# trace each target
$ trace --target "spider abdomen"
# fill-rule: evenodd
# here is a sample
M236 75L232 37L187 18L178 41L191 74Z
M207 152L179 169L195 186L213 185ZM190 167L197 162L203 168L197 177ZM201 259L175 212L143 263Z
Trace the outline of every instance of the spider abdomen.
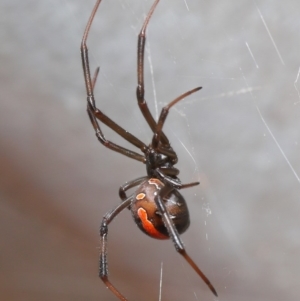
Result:
M157 239L168 239L169 235L167 229L164 224L162 215L158 209L155 202L155 197L157 197L161 189L166 185L156 178L149 178L139 186L133 198L131 206L131 211L134 219L139 228L146 234ZM184 198L175 188L171 188L167 195L161 196L167 211L169 214L179 234L184 233L190 224L188 208Z

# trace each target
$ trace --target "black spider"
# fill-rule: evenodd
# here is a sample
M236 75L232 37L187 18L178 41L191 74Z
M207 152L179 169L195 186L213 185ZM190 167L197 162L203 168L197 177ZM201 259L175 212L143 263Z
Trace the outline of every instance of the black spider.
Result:
M187 229L190 223L187 205L183 197L178 190L198 185L199 182L182 184L178 177L179 170L173 166L178 162L177 156L170 144L168 139L162 130L170 108L185 97L201 89L198 87L183 94L164 107L157 122L154 119L144 98L144 53L146 37L146 28L159 0L154 2L144 22L138 38L137 56L137 69L138 83L136 94L139 107L145 119L153 132L153 137L150 145L148 146L118 125L96 107L93 91L99 70L97 67L93 80L91 77L86 43L92 22L101 0L97 0L86 27L81 44L81 51L84 76L87 94L87 111L98 139L105 147L146 164L147 175L128 182L119 188L119 194L122 201L115 209L105 214L101 224L100 233L101 240L99 276L108 288L121 300L127 300L108 279L107 252L107 241L108 225L125 207L131 210L134 221L142 231L153 238L162 239L171 238L177 252L179 252L208 286L216 297L216 291L208 279L186 252L179 235ZM140 149L143 155L124 148L106 139L102 132L98 120L109 127L129 142ZM136 192L128 197L125 191L138 185Z

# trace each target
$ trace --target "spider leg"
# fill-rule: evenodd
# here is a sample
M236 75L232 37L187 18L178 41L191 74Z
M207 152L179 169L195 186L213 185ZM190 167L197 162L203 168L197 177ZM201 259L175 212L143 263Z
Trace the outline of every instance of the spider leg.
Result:
M145 89L144 88L144 57L146 38L146 30L150 19L159 1L160 0L156 0L152 6L145 20L141 30L138 37L137 63L137 69L138 85L136 90L136 94L139 107L145 119L153 132L154 133L156 132L156 128L157 124L152 115L149 109L146 101L144 98ZM165 134L161 132L161 142L166 145L169 145L169 141Z
M110 281L108 277L108 271L107 248L107 244L108 226L113 219L123 210L129 206L132 200L132 197L129 197L129 198L125 200L120 204L113 210L105 214L102 221L100 229L100 233L101 245L100 249L99 270L99 276L106 286L106 287L110 289L114 295L123 301L127 301L127 300L117 289Z
M126 191L129 189L139 185L149 177L147 176L143 176L145 177L140 177L138 178L125 183L119 189L119 195L122 201L124 201L128 198L126 194Z
M203 88L202 87L198 87L196 88L191 90L184 93L169 103L169 104L162 108L161 112L157 125L155 133L153 137L152 144L154 148L157 148L161 140L162 134L162 129L168 115L170 108L181 100L195 92L196 92Z
M184 184L183 184L176 178L168 176L165 172L168 170L163 170L159 168L158 168L154 170L156 171L156 173L166 182L168 183L172 186L177 189L181 189L188 188L199 185L201 183L199 182L195 182Z
M145 162L145 157L133 151L129 150L110 141L106 139L93 113L89 107L88 106L87 110L90 120L94 128L96 135L96 136L101 143L102 144L106 147L121 154L141 162Z
M184 258L194 270L201 278L207 285L215 296L218 296L215 289L209 280L192 259L188 254L185 249L178 232L164 204L163 198L170 192L170 190L174 189L172 186L166 185L160 191L154 199L157 207L161 214L165 225L168 231L169 235L173 242L175 248L178 253L184 257Z
M124 148L112 142L107 140L103 134L97 121L98 119L117 133L126 140L137 147L141 149L142 153L146 151L147 147L144 143L124 129L117 124L95 107L95 100L93 91L96 81L99 70L98 67L92 80L90 70L89 64L88 49L86 43L93 19L101 1L102 0L98 0L95 5L93 9L87 24L83 37L81 44L81 55L85 82L87 94L87 108L89 116L96 133L97 138L102 144L110 149L120 153L124 155L142 162L146 162L144 156L130 150Z

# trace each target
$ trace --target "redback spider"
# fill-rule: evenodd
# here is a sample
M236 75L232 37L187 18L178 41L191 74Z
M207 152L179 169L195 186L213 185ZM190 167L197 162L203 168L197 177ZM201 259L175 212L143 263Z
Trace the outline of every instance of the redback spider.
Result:
M87 94L87 111L98 140L106 147L121 154L146 164L147 175L125 183L119 190L119 195L122 200L121 204L117 205L114 209L104 215L100 229L100 236L101 240L100 255L99 276L108 288L121 300L127 300L110 281L108 277L107 250L107 242L108 226L119 213L126 208L130 209L134 220L138 227L146 234L157 239L166 239L171 238L176 249L208 286L214 295L217 296L217 292L208 279L187 253L179 235L188 229L190 223L188 209L185 200L178 190L191 187L200 184L197 182L182 184L178 176L179 170L173 166L178 162L177 156L162 129L171 107L189 95L202 88L198 87L179 96L163 108L156 123L144 98L144 53L146 38L146 28L159 0L155 1L146 17L138 37L137 56L137 71L138 83L136 93L138 105L146 121L153 132L153 137L150 145L148 146L117 124L96 107L95 99L93 91L99 70L98 66L92 79L89 64L88 51L86 43L90 28L101 0L98 0L93 9L84 33L81 45L81 53L84 76ZM106 139L100 127L98 120L113 130L130 143L139 148L143 155L120 146ZM138 186L135 192L127 197L126 190Z

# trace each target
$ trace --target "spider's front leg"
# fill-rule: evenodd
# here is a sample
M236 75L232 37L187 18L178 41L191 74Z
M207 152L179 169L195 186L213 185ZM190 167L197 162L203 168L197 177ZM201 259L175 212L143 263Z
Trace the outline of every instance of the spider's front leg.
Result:
M172 186L166 185L161 188L159 192L154 199L157 207L162 216L166 228L167 228L169 236L172 240L175 248L178 253L184 257L184 258L194 270L202 279L207 285L215 296L218 296L215 289L209 280L192 259L188 254L185 249L178 232L167 210L165 205L164 200L174 189Z
M150 111L146 101L144 97L145 92L144 75L144 58L146 39L146 30L149 23L151 17L159 1L160 0L156 0L153 4L148 13L145 20L140 32L138 36L137 62L137 77L138 83L136 91L136 95L139 108L152 131L155 133L157 124L152 115ZM165 134L162 131L161 136L161 140L164 145L169 145L169 141Z
M99 125L97 120L98 120L106 125L130 143L139 148L142 152L146 149L146 145L144 143L124 129L107 116L100 110L96 107L96 103L94 95L94 90L97 78L99 71L99 66L95 72L93 78L91 77L89 59L87 43L87 40L94 17L100 4L101 0L97 0L95 4L85 29L81 44L81 56L84 76L86 88L87 98L87 108L88 114L99 141L106 147L112 150L139 161L144 163L145 159L144 156L118 145L106 139Z
M133 197L129 197L129 198L125 200L120 204L113 210L105 214L102 221L100 229L100 236L101 244L100 248L99 269L99 276L106 286L106 287L110 289L113 294L121 300L124 301L128 301L117 289L110 281L108 278L108 271L107 248L107 244L108 226L115 217L123 210L129 206L130 206Z

